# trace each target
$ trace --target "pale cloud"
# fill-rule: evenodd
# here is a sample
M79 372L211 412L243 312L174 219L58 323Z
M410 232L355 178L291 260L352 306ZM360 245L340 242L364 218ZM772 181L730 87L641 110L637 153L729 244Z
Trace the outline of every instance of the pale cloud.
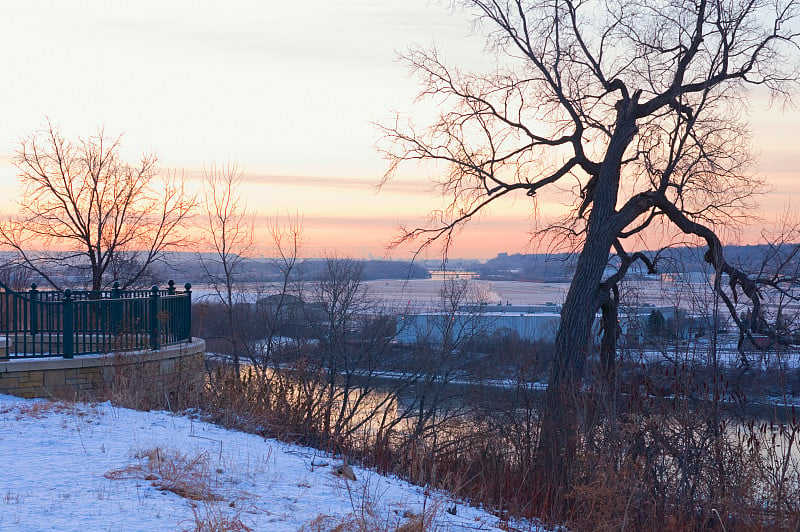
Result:
M392 180L382 186L380 176L371 177L357 177L330 175L295 175L241 170L241 181L245 186L264 187L278 187L322 189L355 190L365 193L379 194L400 194L419 195L430 197L431 182L423 178L411 178L405 177ZM188 180L202 182L204 170L196 169L183 169L183 174Z
M143 0L135 2L96 0L0 2L0 52L7 75L0 87L0 101L5 102L0 132L0 188L6 203L16 190L11 156L20 137L39 128L47 115L69 136L86 135L105 123L111 133L124 132L125 157L136 158L143 152L157 152L164 167L182 169L198 191L203 166L216 161L236 161L245 172L243 187L249 206L256 213L297 212L306 216L309 233L321 241L354 250L379 249L399 220L422 225L427 213L442 206L422 172L398 176L378 191L377 186L388 166L374 147L379 133L372 123L392 118L394 109L408 110L419 88L395 55L413 44L436 44L448 62L473 70L488 70L492 59L482 55L483 38L470 34L470 15L449 10L451 3L422 0L279 0L243 0L225 3L208 0ZM800 152L796 147L800 112L767 109L764 96L755 92L751 120L757 158L754 172L774 184L774 192L760 200L765 212L773 212L800 192ZM523 196L493 208L490 216L470 225L459 237L465 255L490 256L500 251L519 251L527 245L532 204ZM564 212L563 197L545 198L539 206L543 214Z
M243 181L254 184L266 186L280 186L314 188L353 189L378 194L383 193L387 194L396 193L430 196L429 188L430 182L424 179L411 179L407 178L394 180L381 187L379 179L368 179L333 176L312 176L245 173L243 177Z

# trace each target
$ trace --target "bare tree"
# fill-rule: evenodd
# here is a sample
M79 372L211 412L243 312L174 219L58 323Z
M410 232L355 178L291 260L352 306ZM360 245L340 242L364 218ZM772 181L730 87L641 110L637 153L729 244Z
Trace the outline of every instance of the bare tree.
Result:
M21 140L15 159L23 192L18 202L17 214L0 224L0 242L16 250L23 263L57 288L61 283L53 274L54 268L77 267L89 271L91 288L97 291L116 279L124 287L136 284L154 262L162 259L165 251L185 243L181 230L196 201L184 189L184 182L173 175L162 176L157 172L155 155L145 155L134 165L121 159L121 136L110 138L102 127L93 135L73 141L65 140L57 127L48 122L43 129ZM127 266L125 278L108 279L106 274L115 262L123 259Z
M204 172L204 206L205 214L202 228L205 234L204 243L210 249L210 253L200 255L200 259L216 299L221 302L225 310L230 341L233 353L235 372L239 373L239 358L242 351L242 338L236 333L239 329L236 325L236 305L244 303L239 284L243 262L251 251L254 243L254 219L247 211L246 203L242 200L240 190L242 174L235 163L222 167L213 165Z
M798 2L791 0L758 1L706 0L655 3L643 0L467 0L459 2L476 11L493 49L506 53L506 65L493 74L471 74L446 66L435 51L413 49L405 58L424 84L421 96L435 99L445 111L425 130L400 122L383 128L388 139L389 179L399 164L408 161L432 161L448 166L438 184L450 207L432 215L430 226L407 230L399 240L419 239L423 246L440 239L448 244L454 231L500 198L519 192L526 193L535 208L538 193L553 189L574 191L574 209L568 218L548 226L548 230L568 239L579 252L576 270L563 307L541 429L539 475L552 492L542 496L559 505L579 445L576 429L583 397L580 391L596 312L603 313L603 353L612 356L619 331L615 324L619 284L634 261L641 260L654 267L645 254L633 251L649 233L663 231L694 236L708 247L704 258L716 272L714 288L743 331L747 329L734 312L739 293L749 298L755 316L760 316L760 285L726 260L717 230L747 217L754 196L765 184L747 173L749 159L748 130L740 120L748 87L758 85L771 91L774 97L786 97L797 81L796 59ZM605 272L613 255L617 271Z
M477 381L476 376L469 373L468 368L474 355L470 350L480 338L486 336L490 321L485 314L488 303L487 295L473 287L467 280L451 279L444 281L438 292L438 313L431 313L418 325L404 325L411 330L404 332L415 337L412 357L413 371L407 375L413 383L414 392L400 417L413 417L413 424L408 432L411 440L427 436L434 442L440 437L446 442L446 436L437 433L449 422L465 415L467 401L461 395L469 392L455 390L454 381L468 382Z
M18 291L22 291L30 289L33 276L31 271L15 261L9 261L0 266L0 281L12 290Z
M369 296L363 277L363 264L353 260L328 257L325 261L325 268L311 288L312 305L308 305L308 319L315 331L315 335L320 344L319 355L320 366L324 368L327 387L327 397L324 402L323 431L338 438L356 413L360 404L372 390L369 382L355 382L356 377L369 376L377 368L375 341L380 338L378 353L383 354L391 336L387 334L375 336L361 334L364 328L361 322L365 316L374 313L374 304Z
M280 337L285 335L285 328L305 328L302 304L303 285L301 271L302 260L301 255L303 240L303 230L302 219L296 213L293 217L288 215L283 219L277 216L269 222L268 229L272 242L274 258L271 262L273 267L281 273L270 294L258 300L257 305L263 308L265 318L260 325L262 335L250 351L250 359L260 370L265 371L274 363L275 356L284 343ZM303 344L299 342L298 348Z

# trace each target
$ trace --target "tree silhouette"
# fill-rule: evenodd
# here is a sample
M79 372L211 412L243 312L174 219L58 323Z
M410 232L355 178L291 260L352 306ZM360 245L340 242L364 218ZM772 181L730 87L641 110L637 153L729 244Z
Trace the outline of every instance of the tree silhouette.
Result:
M72 266L89 272L91 290L98 290L114 281L119 281L123 287L134 285L143 278L151 264L163 258L164 252L185 243L181 229L195 203L193 198L184 191L183 182L171 176L160 176L156 168L157 157L145 154L136 165L125 162L120 155L121 137L108 137L102 127L92 136L74 141L66 140L55 126L48 122L45 128L21 140L14 161L19 171L18 178L23 190L16 214L0 224L0 241L17 252L23 264L59 288L60 280L53 275L54 270ZM112 271L123 277L108 279L106 274Z
M662 313L657 309L653 309L648 316L646 330L648 338L657 338L663 335L666 327L666 321Z
M254 244L254 217L248 213L246 203L241 196L242 172L235 163L219 166L215 164L204 170L204 214L201 226L206 254L200 253L199 260L209 281L213 296L224 306L227 323L228 338L234 359L234 368L238 375L240 367L240 356L245 349L237 324L236 307L245 303L245 295L238 285L243 268L243 263L251 252Z
M653 2L649 0L468 0L460 3L478 13L478 23L487 33L490 48L505 55L497 72L472 74L446 65L435 50L412 49L404 58L423 83L421 97L434 100L443 111L433 123L421 129L410 120L383 126L390 167L384 179L391 179L400 163L419 161L439 163L448 169L435 181L449 206L431 214L428 226L405 229L396 243L413 240L423 247L437 241L449 245L454 231L503 197L524 192L535 210L538 194L551 189L574 192L571 215L547 226L546 231L580 250L575 272L562 311L554 361L541 422L538 473L548 491L540 497L557 507L571 482L571 470L580 444L577 431L583 397L581 389L596 313L602 312L601 356L612 374L617 335L618 286L634 262L641 259L651 271L656 266L645 253L635 251L649 234L675 233L694 236L708 248L704 258L715 271L714 289L744 332L735 308L742 293L750 302L754 316L759 316L762 299L758 282L726 260L717 230L746 218L765 182L748 174L749 136L742 117L749 86L767 88L774 97L786 97L796 83L797 1L696 0L692 2Z

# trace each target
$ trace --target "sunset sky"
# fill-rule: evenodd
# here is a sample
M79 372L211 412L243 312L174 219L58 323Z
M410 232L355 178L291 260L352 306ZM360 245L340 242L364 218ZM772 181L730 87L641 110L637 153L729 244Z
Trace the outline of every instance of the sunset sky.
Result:
M11 157L21 136L34 132L49 118L69 137L89 134L103 124L110 133L124 133L125 154L132 160L144 151L157 153L162 167L177 169L196 182L205 164L236 162L245 172L244 192L250 209L263 219L297 212L303 219L307 255L335 253L357 257L382 256L398 222L418 224L439 201L431 197L425 177L409 168L379 194L375 188L387 166L374 147L378 133L372 122L387 122L396 111L410 112L419 86L395 57L413 43L438 46L451 63L479 69L491 63L481 53L483 38L470 32L470 16L449 10L449 3L424 0L281 0L246 0L227 2L184 0L121 2L117 1L35 0L27 2L3 2L0 8L0 50L6 72L0 90L0 214L10 213L18 189ZM761 215L769 220L799 202L800 112L771 110L757 94L752 103L750 119L759 156L756 173L767 178L775 190L761 200ZM463 231L451 255L476 258L527 251L530 206L524 196L495 209L482 221ZM399 250L391 256L407 259L409 250ZM749 241L759 232L755 229L746 234ZM260 252L270 253L265 239Z

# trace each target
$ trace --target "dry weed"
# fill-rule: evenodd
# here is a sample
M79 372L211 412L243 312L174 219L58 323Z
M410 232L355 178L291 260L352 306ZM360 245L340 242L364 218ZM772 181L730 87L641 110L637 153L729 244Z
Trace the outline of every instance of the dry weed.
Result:
M420 515L407 514L402 517L388 518L382 518L373 517L367 520L362 517L352 513L339 517L320 515L302 527L300 532L425 532L434 530L434 523L437 513L433 508Z
M16 421L26 418L41 419L48 416L56 414L67 414L82 418L92 415L98 415L97 410L90 405L83 406L63 401L55 401L37 400L29 402L10 405L0 410L0 414L14 413Z
M203 504L202 509L193 508L194 519L193 528L186 528L181 530L188 532L191 530L194 532L252 532L254 529L243 522L241 518L240 514L229 515L221 508L216 504Z
M409 520L397 527L397 532L426 532L435 528L435 523L439 514L439 507L435 503L426 507L422 513L417 515L411 513L407 513L403 516Z
M300 528L301 532L424 532L434 530L439 513L439 506L435 504L426 504L422 512L418 514L407 510L401 514L393 512L378 511L379 502L377 497L370 492L368 482L365 481L363 485L358 488L359 493L355 493L349 482L344 483L350 496L352 511L343 516L320 515Z
M140 479L148 481L158 490L171 492L183 498L199 501L219 501L225 498L211 487L215 480L210 468L207 455L202 453L192 458L176 451L168 451L157 447L136 453L134 457L140 462L125 467L107 472L104 476L110 479Z
M240 507L242 493L231 499L230 504L225 504L230 493L222 493L217 489L224 483L217 479L218 470L211 467L209 457L205 452L192 457L178 452L156 447L137 451L133 456L139 462L125 467L107 472L104 476L110 479L138 479L148 481L155 489L171 492L185 499L198 502L199 504L192 503L193 518L190 526L181 529L199 532L249 532L255 530L242 520Z
M137 410L163 409L173 411L184 409L199 404L203 386L197 382L197 373L190 369L167 375L161 375L158 365L151 361L135 360L121 352L114 356L112 364L105 368L103 375L103 386L98 395L104 400L110 400L114 405Z

